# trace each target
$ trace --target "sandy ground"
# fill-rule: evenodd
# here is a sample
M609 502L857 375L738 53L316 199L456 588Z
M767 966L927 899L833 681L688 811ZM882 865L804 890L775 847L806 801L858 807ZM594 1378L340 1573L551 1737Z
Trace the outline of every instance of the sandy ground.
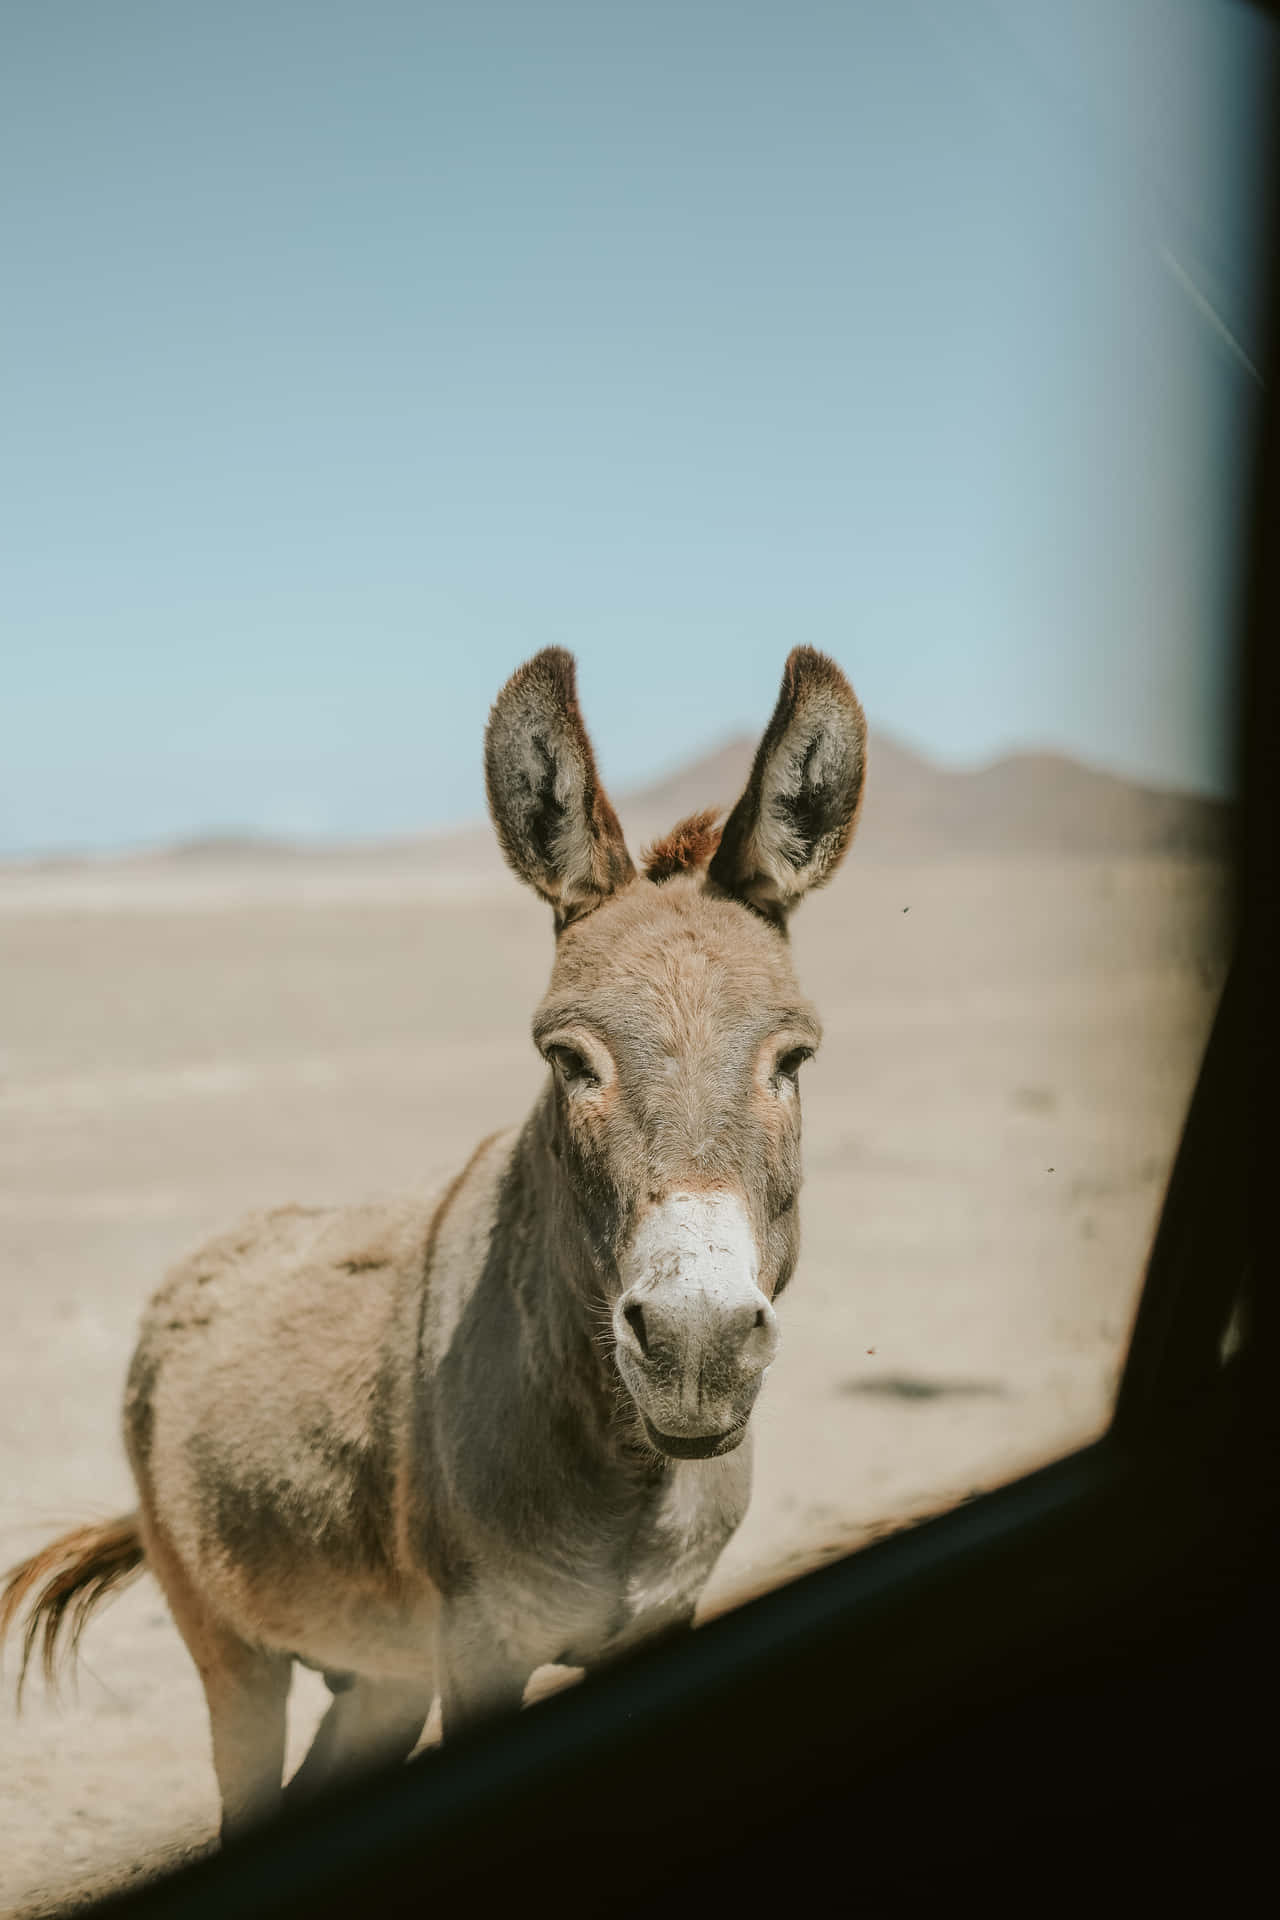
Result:
M795 924L796 961L828 1027L822 1060L806 1070L805 1256L782 1308L784 1344L757 1416L757 1483L751 1513L718 1569L709 1604L1038 1464L1098 1433L1106 1417L1167 1172L1222 975L1222 877L1212 866L1159 858L859 864L856 854L832 889L805 906ZM549 919L513 882L442 883L407 860L372 883L357 863L311 864L305 886L229 865L127 885L103 876L0 877L0 1565L68 1526L133 1504L117 1426L121 1389L140 1306L171 1260L254 1205L358 1196L418 1182L456 1164L479 1135L522 1114L541 1073L527 1030L550 963ZM0 1706L0 1913L40 1913L208 1843L217 1813L201 1689L156 1587L147 1580L102 1613L86 1635L77 1696L53 1707L32 1687L20 1718L12 1705L13 1660ZM314 1676L300 1676L290 1742L298 1758L325 1697Z

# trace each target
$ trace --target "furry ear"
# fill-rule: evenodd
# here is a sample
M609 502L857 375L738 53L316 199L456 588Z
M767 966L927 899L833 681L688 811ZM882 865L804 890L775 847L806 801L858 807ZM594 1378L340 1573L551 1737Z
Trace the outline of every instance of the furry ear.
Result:
M860 705L844 675L831 659L810 647L793 649L787 660L777 705L758 749L746 788L726 823L707 876L712 887L743 902L780 927L805 893L828 882L850 845L862 796L866 754L866 722Z
M494 703L485 733L485 779L490 811L502 850L514 872L543 895L555 910L557 932L592 909L635 876L617 817L600 783L590 742L577 704L575 662L567 650L551 647L534 656L509 679Z

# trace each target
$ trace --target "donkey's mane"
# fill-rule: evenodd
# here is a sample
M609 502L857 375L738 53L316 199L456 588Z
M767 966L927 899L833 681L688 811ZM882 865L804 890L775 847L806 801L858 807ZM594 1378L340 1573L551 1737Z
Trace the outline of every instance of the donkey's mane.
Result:
M721 829L716 823L722 809L713 808L700 811L683 819L666 834L653 842L642 854L642 866L645 877L659 884L679 874L696 871L707 865L720 843Z

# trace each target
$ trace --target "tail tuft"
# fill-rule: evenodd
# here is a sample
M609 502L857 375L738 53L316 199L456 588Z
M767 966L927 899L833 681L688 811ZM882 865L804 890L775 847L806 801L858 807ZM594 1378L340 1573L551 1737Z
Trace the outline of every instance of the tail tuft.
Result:
M79 1528L55 1540L9 1572L0 1599L0 1646L24 1608L29 1609L23 1636L17 1696L20 1705L28 1668L39 1642L45 1683L56 1692L59 1663L74 1661L82 1633L92 1612L109 1594L130 1584L144 1568L145 1556L136 1512ZM60 1645L64 1624L69 1628L66 1638Z

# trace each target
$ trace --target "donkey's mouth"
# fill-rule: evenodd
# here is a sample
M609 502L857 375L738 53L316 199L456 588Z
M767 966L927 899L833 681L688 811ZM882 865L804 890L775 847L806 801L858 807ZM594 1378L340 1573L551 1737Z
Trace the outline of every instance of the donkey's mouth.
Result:
M647 1438L656 1450L672 1458L681 1459L704 1459L726 1454L736 1448L745 1436L749 1415L732 1428L715 1434L677 1436L667 1434L658 1429L641 1409L641 1417Z

